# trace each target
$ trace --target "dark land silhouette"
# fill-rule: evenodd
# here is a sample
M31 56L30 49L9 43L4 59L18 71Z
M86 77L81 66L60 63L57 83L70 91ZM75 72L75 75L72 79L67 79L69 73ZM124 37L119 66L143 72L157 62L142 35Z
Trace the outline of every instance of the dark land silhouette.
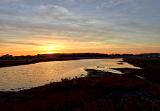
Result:
M53 83L43 86L26 90L15 92L0 92L0 111L160 111L160 58L159 54L141 54L139 55L103 55L102 57L98 57L101 55L91 57L87 55L83 56L77 55L61 55L62 59L61 60L81 59L88 58L116 58L123 57L123 61L120 61L120 63L127 62L136 66L141 67L141 69L135 69L121 68L117 69L125 74L113 74L113 73L96 70L85 70L88 72L88 76L81 78L76 78L71 80L63 79L62 82L57 82ZM32 55L31 58L35 58ZM45 59L47 61L51 59ZM13 57L14 59L17 57Z
M94 59L111 58L126 58L131 57L135 58L142 57L149 57L147 58L154 57L160 57L160 54L159 53L149 54L140 54L136 55L130 54L114 54L108 55L110 54L93 53L70 53L66 54L43 54L33 55L19 56L15 56L7 54L0 57L0 67L14 66L21 65L32 64L40 62L55 61L60 61L71 60L88 59Z

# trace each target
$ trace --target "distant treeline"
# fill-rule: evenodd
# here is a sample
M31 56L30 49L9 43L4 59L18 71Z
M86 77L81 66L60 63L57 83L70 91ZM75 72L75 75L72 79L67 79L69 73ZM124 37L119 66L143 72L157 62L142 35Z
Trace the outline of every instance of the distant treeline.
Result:
M19 56L15 56L8 54L4 55L0 57L0 60L21 60L36 59L46 59L49 58L47 59L55 58L53 59L64 58L93 58L91 57L95 58L98 57L102 57L117 56L132 56L132 54L122 54L124 55L116 54L108 55L108 54L92 53L70 53L68 54L43 54L33 55Z
M109 54L93 53L72 53L64 54L58 53L60 54L43 54L33 55L19 56L15 56L8 54L4 55L0 57L0 60L32 60L47 59L63 59L67 58L65 59L74 58L72 59L76 58L74 59L79 58L98 58L113 57L126 57L135 56L139 57L137 56L152 57L160 57L160 53L155 53L139 54L136 55L132 54Z
M160 55L160 54L141 54L137 55L129 54L109 54L111 55L107 54L93 53L71 53L69 54L43 54L33 55L19 56L15 56L7 54L0 57L0 67L14 66L21 65L31 64L40 62L55 61L73 60L86 59L97 59L114 58L139 58L143 57L144 58L149 57L149 58L153 57L157 58L158 57L159 59Z

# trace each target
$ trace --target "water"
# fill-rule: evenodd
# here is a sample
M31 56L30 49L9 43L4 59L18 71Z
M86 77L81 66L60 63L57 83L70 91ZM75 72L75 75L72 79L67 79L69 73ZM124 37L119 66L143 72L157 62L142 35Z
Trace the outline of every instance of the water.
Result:
M123 64L117 64L123 59L86 59L84 60L79 60L61 61L43 62L34 64L17 66L0 68L0 91L17 91L23 89L28 89L34 87L40 86L51 83L52 82L61 81L62 78L71 78L84 76L88 73L83 69L91 68L94 69L103 70L119 74L121 74L121 72L111 69L112 68L137 68L127 63L123 62Z

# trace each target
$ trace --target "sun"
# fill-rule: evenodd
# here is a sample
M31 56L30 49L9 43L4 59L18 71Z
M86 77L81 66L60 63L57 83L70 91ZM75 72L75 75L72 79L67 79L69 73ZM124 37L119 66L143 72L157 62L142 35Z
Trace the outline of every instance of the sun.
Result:
M52 46L49 46L45 48L45 52L49 54L54 53L55 53L55 50L58 50L56 48Z
M39 50L43 53L51 54L56 53L58 53L60 49L58 46L54 45L46 45L39 48Z

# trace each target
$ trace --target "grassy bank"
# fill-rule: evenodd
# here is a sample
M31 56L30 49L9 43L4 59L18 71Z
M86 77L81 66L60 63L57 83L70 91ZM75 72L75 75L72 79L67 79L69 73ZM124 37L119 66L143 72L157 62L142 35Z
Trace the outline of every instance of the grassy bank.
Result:
M145 77L146 79L152 82L156 83L160 83L160 58L126 58L122 59L126 62L127 62L134 65L142 68L144 70L140 70L133 72L136 73L138 75Z

